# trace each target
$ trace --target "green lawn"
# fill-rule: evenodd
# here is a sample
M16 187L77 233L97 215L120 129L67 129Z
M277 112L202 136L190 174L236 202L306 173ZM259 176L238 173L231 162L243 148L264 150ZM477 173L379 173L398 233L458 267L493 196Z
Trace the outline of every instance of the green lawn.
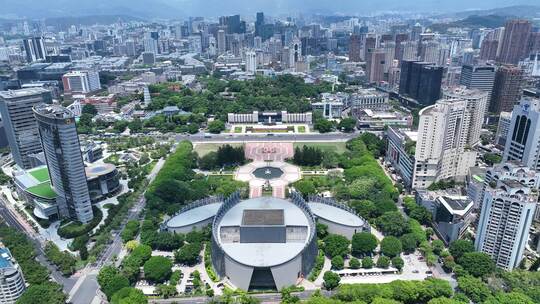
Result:
M224 145L226 144L220 143L199 143L194 145L194 151L201 157L209 153L210 152L217 151L220 146ZM243 145L244 144L238 143L228 143L233 147L238 147Z
M298 129L298 133L305 133L306 131L306 127L304 126L298 126L297 131Z
M31 171L29 171L30 175L32 176L40 182L42 182L40 183L50 180L47 167L43 167L43 168L36 169Z
M242 133L242 127L237 127L239 126L235 127L234 128L234 133Z
M51 186L50 182L43 182L45 183L38 184L38 185L27 188L27 191L37 196L48 199L52 199L56 197L57 195L53 190Z
M343 153L347 151L346 146L346 142L334 142L330 143L324 142L296 142L298 143L294 143L294 148L298 147L301 148L305 145L305 146L316 147L326 152L335 152L339 154Z

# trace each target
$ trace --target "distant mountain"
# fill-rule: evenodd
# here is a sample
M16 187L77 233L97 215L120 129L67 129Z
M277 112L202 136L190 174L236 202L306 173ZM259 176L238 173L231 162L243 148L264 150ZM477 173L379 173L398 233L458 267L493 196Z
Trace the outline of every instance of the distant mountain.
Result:
M516 18L513 16L507 16L489 15L485 16L473 15L461 20L456 21L447 23L443 23L433 24L428 27L434 32L445 32L448 28L457 27L480 28L484 27L489 28L503 27L508 19Z
M0 13L0 17L6 16L11 19L15 16L19 18L35 19L50 18L59 18L69 16L74 16L121 15L126 15L149 19L158 17L169 18L176 18L182 15L182 12L177 5L168 5L166 0L100 0L84 1L62 0L18 0L16 1L4 1Z
M463 11L451 14L449 14L459 18L466 18L470 16L487 16L491 15L498 16L504 16L511 17L518 16L521 18L540 18L540 6L532 5L517 5L515 6L511 6L491 9L481 10L477 10Z

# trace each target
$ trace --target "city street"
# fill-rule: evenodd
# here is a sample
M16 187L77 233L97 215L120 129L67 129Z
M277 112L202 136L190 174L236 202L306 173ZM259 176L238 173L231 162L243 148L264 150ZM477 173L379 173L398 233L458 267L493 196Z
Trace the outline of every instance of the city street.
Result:
M114 235L113 242L107 246L102 255L94 264L88 266L82 270L82 275L78 280L77 284L70 289L69 296L70 301L77 304L90 304L95 303L96 299L100 297L98 294L99 286L96 280L96 275L102 267L112 262L113 258L119 254L122 248L122 240L119 232ZM144 208L145 200L143 191L137 203L130 209L126 218L118 231L122 231L128 221L138 219L141 212ZM148 176L149 184L153 181L165 163L165 159L160 159Z

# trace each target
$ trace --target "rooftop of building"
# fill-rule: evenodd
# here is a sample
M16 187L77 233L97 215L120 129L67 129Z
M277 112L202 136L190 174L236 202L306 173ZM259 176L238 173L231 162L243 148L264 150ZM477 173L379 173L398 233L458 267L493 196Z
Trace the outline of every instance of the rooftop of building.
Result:
M41 166L43 167L39 167L28 170L28 173L38 181L40 182L44 182L49 180L50 179L47 167L45 166Z
M56 197L57 195L52 188L50 181L48 181L29 187L25 190L27 191L33 195L47 199L52 199Z
M41 88L24 88L24 89L2 91L0 91L0 97L4 99L21 98L19 97L31 96L45 93L49 92L48 90Z
M450 213L461 216L467 213L471 209L474 204L474 202L465 196L441 196L437 198L445 207Z
M188 210L177 215L173 217L167 221L167 228L176 228L194 225L195 224L209 219L213 217L218 211L222 204L220 201L215 203L208 204L193 208Z
M343 209L327 204L316 202L309 202L308 204L310 208L314 215L320 218L342 225L352 227L362 227L365 223L363 219L356 215Z
M13 265L14 261L12 256L11 253L7 247L4 247L2 243L0 243L0 269L10 267Z
M281 210L275 213L283 213L283 226L306 227L306 239L299 241L289 241L282 243L259 243L223 242L220 234L218 241L225 252L229 257L241 264L256 267L268 267L282 264L293 259L302 252L306 245L311 231L310 221L306 213L296 205L286 200L273 197L259 197L241 201L235 205L225 213L217 224L218 231L227 227L240 227L244 218L244 212L247 210L259 210L258 212L268 211L273 215L275 210Z
M453 87L445 88L443 91L443 95L447 97L456 98L458 99L463 98L469 99L474 98L487 98L488 96L488 92L483 91L476 89L469 89L464 86L455 86L457 87Z
M34 106L34 111L39 114L46 117L56 119L60 118L61 119L74 118L74 114L68 109L60 105L52 104L47 104L44 103Z
M102 164L92 165L85 167L85 172L88 179L90 179L108 174L116 170L116 166L112 164L108 163L100 163Z

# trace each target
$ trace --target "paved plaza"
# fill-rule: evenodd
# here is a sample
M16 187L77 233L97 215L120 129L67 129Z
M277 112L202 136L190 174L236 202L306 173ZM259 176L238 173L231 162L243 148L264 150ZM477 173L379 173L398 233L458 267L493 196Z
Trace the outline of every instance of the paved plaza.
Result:
M255 161L283 161L294 156L294 151L293 144L289 142L251 142L245 144L245 156L247 159L251 159Z
M258 197L262 196L264 187L271 187L272 191L272 196L281 198L285 198L285 192L287 185L296 181L301 178L300 168L291 164L284 162L284 160L293 157L294 151L292 143L261 142L263 143L247 143L245 147L245 158L255 160L237 169L234 178L240 181L248 182L250 186L249 194L250 198ZM274 169L279 169L281 175L274 177L268 177L256 175L256 170L265 170L269 168Z

